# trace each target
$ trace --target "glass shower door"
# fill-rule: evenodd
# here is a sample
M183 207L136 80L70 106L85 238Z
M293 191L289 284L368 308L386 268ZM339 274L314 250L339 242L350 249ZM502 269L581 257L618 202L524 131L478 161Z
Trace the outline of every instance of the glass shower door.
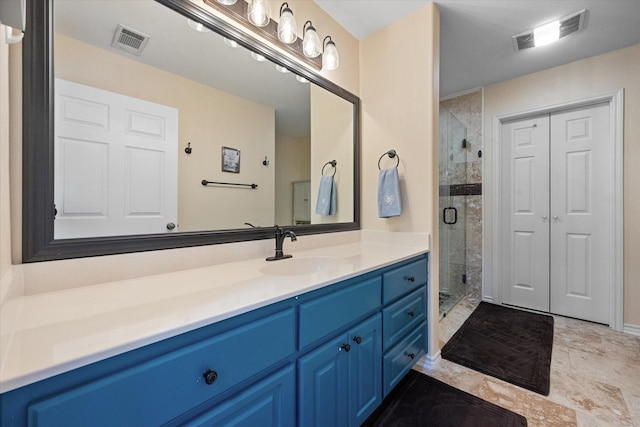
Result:
M447 110L440 105L440 142L439 185L440 189L439 206L439 224L440 271L439 275L440 291L440 317L444 317L466 294L466 207L464 194L461 190L461 186L467 183L467 162L466 135L467 131L463 124L458 120Z

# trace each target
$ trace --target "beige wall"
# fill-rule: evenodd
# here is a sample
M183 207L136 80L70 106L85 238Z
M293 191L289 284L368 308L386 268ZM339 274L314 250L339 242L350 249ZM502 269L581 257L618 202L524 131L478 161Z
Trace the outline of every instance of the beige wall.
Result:
M362 226L366 229L430 233L432 242L438 242L438 217L437 213L438 175L439 28L439 14L435 5L431 3L423 8L370 36L361 42L361 78L362 124L361 196ZM377 215L377 200L378 158L389 149L395 149L400 157L399 171L401 182L402 216L381 220ZM438 332L438 247L432 243L430 257L429 322L429 357L435 356L439 349ZM390 167L395 160L384 158L381 167Z
M487 183L492 179L491 161L493 140L492 118L496 116L564 103L624 88L624 263L624 323L634 325L640 325L640 308L636 303L640 299L640 219L637 214L640 210L640 171L637 166L640 161L640 81L640 44L627 48L611 52L490 86L485 89L485 149L484 176ZM485 205L485 218L491 218L490 206ZM485 229L485 235L491 236L491 229ZM489 184L484 191L490 191Z
M354 199L353 182L352 178L354 173L353 163L353 105L329 92L314 85L311 88L311 157L313 161L311 165L311 224L347 222L352 222L354 218L353 199ZM337 160L334 178L337 192L337 200L336 215L322 216L316 214L317 196L323 167L328 161ZM325 175L333 174L334 169L329 166L325 169ZM330 127L326 123L331 123Z
M293 181L310 180L310 161L311 155L309 138L296 138L285 135L276 135L275 157L275 161L272 160L269 166L275 169L275 224L282 225L291 225L293 213Z
M178 157L178 222L180 231L244 228L243 223L272 224L274 219L274 169L262 166L263 157L273 158L275 151L275 115L274 110L164 71L56 33L55 41L56 57L56 77L175 108L179 110ZM235 174L221 171L221 146L240 149L240 174ZM255 183L259 185L258 190L200 185L203 179L226 182ZM193 150L190 156L183 151L189 141Z

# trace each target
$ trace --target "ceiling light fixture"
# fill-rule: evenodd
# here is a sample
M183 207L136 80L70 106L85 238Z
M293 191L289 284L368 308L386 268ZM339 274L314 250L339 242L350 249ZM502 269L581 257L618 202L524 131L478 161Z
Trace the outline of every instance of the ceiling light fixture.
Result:
M323 41L323 47L324 45L322 60L322 70L336 70L339 66L339 55L335 44L332 40L331 36L326 36Z
M319 56L322 52L322 44L318 35L311 21L306 21L303 27L303 36L302 47L304 55L309 58L315 58Z
M254 25L260 27L264 27L269 23L270 19L267 13L267 6L265 0L250 0L249 2L247 16L250 22Z
M287 2L285 2L281 5L280 12L280 19L278 24L277 31L278 39L283 42L287 44L291 44L297 40L297 25L292 11L289 7Z
M584 9L554 21L533 29L514 36L512 38L516 50L520 50L547 45L571 34L585 30L588 9Z
M556 20L536 28L533 30L534 42L535 47L539 47L551 44L559 40L560 36L560 20Z

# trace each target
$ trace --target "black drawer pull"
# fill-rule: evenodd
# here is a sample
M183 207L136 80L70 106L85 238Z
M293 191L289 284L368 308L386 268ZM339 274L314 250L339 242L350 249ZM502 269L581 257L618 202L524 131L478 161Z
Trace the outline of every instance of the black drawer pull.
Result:
M415 313L412 311L410 311L406 314L410 317L414 317Z
M342 351L342 349L346 351L347 352L349 352L351 348L352 347L348 344L342 344L340 348Z
M414 282L415 281L415 277L413 276L409 276L404 278L410 282Z
M203 373L203 374L206 384L210 385L214 383L217 379L217 375L218 375L216 371L208 370Z
M353 341L357 343L357 344L361 344L362 340L363 339L359 336L354 336L353 339Z
M414 353L408 353L407 355L410 359L414 359L415 355Z

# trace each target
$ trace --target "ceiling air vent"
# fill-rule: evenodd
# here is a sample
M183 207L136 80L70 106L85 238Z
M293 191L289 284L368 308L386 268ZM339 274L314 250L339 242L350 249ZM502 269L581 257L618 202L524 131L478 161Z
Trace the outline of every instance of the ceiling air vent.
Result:
M139 56L149 40L149 36L132 29L119 24L114 35L112 46Z
M567 16L560 18L559 38L565 37L572 33L580 31L584 29L586 21L587 10L583 8L583 10ZM535 47L533 30L529 30L518 35L512 37L516 49L521 50Z

